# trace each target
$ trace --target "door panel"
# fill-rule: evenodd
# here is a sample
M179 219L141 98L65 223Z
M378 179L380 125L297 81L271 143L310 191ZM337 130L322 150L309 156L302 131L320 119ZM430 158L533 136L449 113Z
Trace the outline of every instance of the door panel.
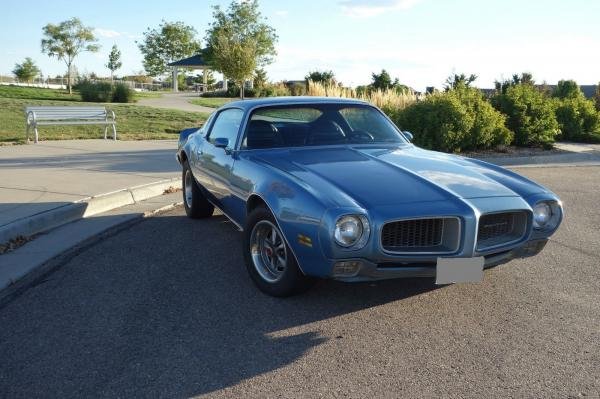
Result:
M202 173L209 177L210 181L206 187L212 195L216 201L216 205L222 208L224 212L229 213L227 208L228 200L232 195L231 184L231 178L235 160L232 156L231 148L235 146L244 112L241 109L233 108L221 111L217 116L209 132L198 156L198 165L203 171ZM221 148L214 145L216 138L227 138L229 142L229 148Z

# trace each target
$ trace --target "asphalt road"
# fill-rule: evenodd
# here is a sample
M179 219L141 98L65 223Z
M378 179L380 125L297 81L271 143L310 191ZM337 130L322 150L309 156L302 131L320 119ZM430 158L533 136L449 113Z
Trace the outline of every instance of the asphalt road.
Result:
M253 287L244 269L240 249L241 234L221 216L205 221L191 221L179 209L144 221L87 248L37 284L0 308L0 397L190 397L204 394L216 397L520 397L600 397L600 214L599 207L600 177L599 167L525 168L521 172L551 187L566 203L566 221L543 252L535 258L516 261L487 272L483 283L437 287L428 278L353 285L323 281L307 294L284 300L267 297Z

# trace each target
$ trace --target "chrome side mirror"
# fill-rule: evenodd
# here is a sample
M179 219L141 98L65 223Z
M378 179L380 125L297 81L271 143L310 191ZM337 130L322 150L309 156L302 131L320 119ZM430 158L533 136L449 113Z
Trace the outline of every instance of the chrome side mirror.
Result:
M414 137L414 136L411 132L407 131L402 131L402 132L406 139L411 143Z

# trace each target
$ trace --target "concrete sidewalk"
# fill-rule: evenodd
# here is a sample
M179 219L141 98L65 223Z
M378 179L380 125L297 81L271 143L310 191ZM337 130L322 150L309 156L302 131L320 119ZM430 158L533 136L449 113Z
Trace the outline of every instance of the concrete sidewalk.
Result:
M193 104L188 101L199 97L198 93L188 92L181 92L179 93L165 93L160 96L162 97L152 98L141 98L137 104L140 105L151 106L157 108L176 109L185 111L211 113L215 111L215 108L207 107Z
M159 190L170 185L179 187L179 178L180 168L175 159L176 140L140 141L75 140L41 142L36 145L10 146L0 147L0 234L0 238L6 238L8 228L33 217L51 214L53 211L69 209L69 213L73 213L73 203L95 198L96 209L95 213L114 208L105 194L143 186L134 190L130 190L121 195L122 205L136 201L135 195L147 198L158 193L147 192L158 185ZM87 211L75 209L75 213Z

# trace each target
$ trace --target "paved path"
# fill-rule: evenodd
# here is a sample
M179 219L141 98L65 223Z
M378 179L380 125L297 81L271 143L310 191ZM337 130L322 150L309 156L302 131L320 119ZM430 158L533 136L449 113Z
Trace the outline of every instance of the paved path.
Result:
M0 397L13 398L49 397L191 397L204 394L211 397L248 398L329 397L360 398L400 397L523 398L600 397L600 267L600 247L598 199L600 192L600 167L526 169L519 170L557 192L566 204L566 222L539 256L510 263L485 273L483 283L435 287L430 279L412 279L363 284L342 284L325 280L305 295L279 300L261 294L249 281L241 255L241 234L220 215L207 220L188 220L181 209L139 223L84 250L0 310Z
M175 159L176 140L141 141L79 140L41 142L35 145L9 146L0 147L0 228L19 219L62 206L80 199L179 176L180 168Z
M213 108L192 104L188 101L195 98L198 98L198 94L184 92L182 93L166 93L158 98L143 98L139 100L137 104L155 107L159 108L176 109L185 111L210 113L214 112L215 108Z
M563 151L562 153L553 153L530 156L486 156L481 158L485 161L504 166L519 166L538 167L543 166L547 167L562 166L591 166L600 165L600 144L588 144L580 143L560 142L555 144L556 148Z

